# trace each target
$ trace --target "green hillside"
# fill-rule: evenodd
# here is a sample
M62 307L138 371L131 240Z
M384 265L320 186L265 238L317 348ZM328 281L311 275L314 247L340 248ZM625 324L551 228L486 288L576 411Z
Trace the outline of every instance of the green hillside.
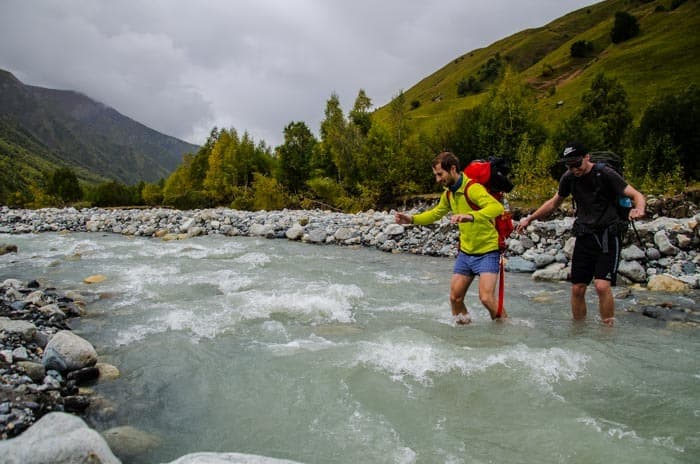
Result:
M469 52L457 58L404 92L405 99L413 108L408 114L410 128L420 132L432 133L436 128L452 121L455 115L463 110L473 108L484 100L488 92L498 81L486 82L481 93L460 97L457 92L459 82L472 76L478 77L490 60L497 59L508 67L533 91L538 118L550 129L574 112L596 74L604 72L606 76L618 79L627 92L632 113L636 121L655 97L675 93L693 83L700 82L700 1L687 0L671 11L672 0L645 1L641 0L607 0L570 13L542 27L522 31L498 41L487 47ZM640 35L624 42L613 45L610 35L617 11L624 11L636 17L640 27ZM571 58L571 44L583 40L593 43L593 52L586 58ZM375 110L374 119L385 122L389 117L389 105Z

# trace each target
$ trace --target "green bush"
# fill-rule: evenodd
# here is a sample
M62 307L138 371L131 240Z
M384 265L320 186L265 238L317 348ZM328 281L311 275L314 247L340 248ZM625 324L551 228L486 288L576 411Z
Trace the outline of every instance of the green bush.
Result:
M168 205L181 210L188 210L209 208L213 206L212 200L207 196L205 192L192 190L182 194L178 194L171 197L166 197L165 202Z
M617 44L632 38L639 34L640 31L638 22L636 18L627 12L617 12L615 15L615 22L611 34L612 42Z
M252 184L253 210L265 210L270 211L283 209L286 205L287 201L285 193L281 186L276 179L262 175L258 173L254 173L254 179Z
M593 52L594 48L593 43L589 41L585 40L580 40L573 43L570 48L570 56L576 58L582 58L587 57Z

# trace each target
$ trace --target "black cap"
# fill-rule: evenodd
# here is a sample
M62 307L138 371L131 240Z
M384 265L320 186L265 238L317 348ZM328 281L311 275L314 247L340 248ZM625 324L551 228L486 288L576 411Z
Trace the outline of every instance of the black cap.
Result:
M574 159L584 157L588 152L587 148L581 144L576 142L572 142L567 144L563 151L562 160Z

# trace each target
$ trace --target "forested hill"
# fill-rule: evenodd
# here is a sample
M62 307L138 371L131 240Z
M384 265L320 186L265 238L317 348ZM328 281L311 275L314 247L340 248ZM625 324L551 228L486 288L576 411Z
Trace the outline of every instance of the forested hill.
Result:
M16 174L10 182L17 185L4 187L16 188L36 183L38 177L59 167L68 167L75 170L79 177L85 180L113 179L126 184L133 184L140 181L156 181L169 175L182 161L184 154L196 152L199 147L153 130L82 94L72 91L56 90L25 85L8 72L0 69L0 167L5 172L12 172Z
M512 72L516 80L525 85L533 92L535 116L550 130L579 110L582 97L599 73L617 79L627 93L630 111L637 122L649 105L656 99L677 93L692 84L700 82L700 2L696 0L606 0L569 13L541 27L523 30L483 48L467 52L399 94L405 106L411 109L404 115L410 128L425 133L432 133L438 128L452 122L458 113L480 106L492 90L500 84L506 67ZM627 13L637 29L623 30L621 36L614 38L612 33L619 13ZM389 123L392 116L392 105L388 104L375 112L375 119Z

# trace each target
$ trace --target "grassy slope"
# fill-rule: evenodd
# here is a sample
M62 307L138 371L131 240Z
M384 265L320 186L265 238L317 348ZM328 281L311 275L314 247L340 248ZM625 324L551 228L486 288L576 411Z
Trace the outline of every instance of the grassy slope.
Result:
M582 94L589 88L594 76L599 72L619 79L628 93L632 112L637 121L653 98L681 90L692 82L700 84L700 35L696 32L700 27L700 1L689 0L674 11L653 12L658 5L669 6L670 0L645 3L633 0L609 0L570 13L540 28L525 30L503 39L485 48L472 51L456 59L404 92L408 103L418 99L420 107L408 113L413 129L431 133L439 126L449 122L459 111L477 106L486 96L485 92L475 96L458 97L456 91L459 80L476 74L480 66L497 53L504 57L523 82L529 85L537 97L535 105L538 115L549 128L555 127L560 120L571 115L580 103ZM637 17L641 32L637 37L621 44L611 44L610 37L615 11L626 11ZM596 56L580 59L570 58L570 45L580 39L594 42ZM377 110L373 115L378 121L387 122L388 105ZM545 64L551 66L554 71L551 76L542 77ZM557 89L553 95L549 95L548 88L554 85ZM565 104L557 109L556 103L561 100Z

